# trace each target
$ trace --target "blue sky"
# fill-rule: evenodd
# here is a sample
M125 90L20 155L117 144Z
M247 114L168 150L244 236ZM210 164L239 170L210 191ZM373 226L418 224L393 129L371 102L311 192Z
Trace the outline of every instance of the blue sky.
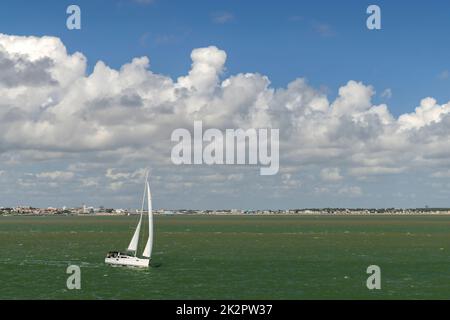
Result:
M136 182L150 162L159 196L158 207L195 208L380 207L449 206L450 178L450 89L450 68L448 35L450 31L450 3L442 1L310 1L193 1L141 0L31 1L0 1L0 69L0 93L0 125L5 133L0 136L0 204L17 205L24 197L35 206L88 204L121 207L133 207L142 186ZM198 111L221 129L246 125L279 125L282 142L280 174L270 178L258 176L256 168L220 167L177 167L170 162L171 131L181 124L190 129ZM71 4L80 5L82 12L82 29L70 31L66 27L66 8ZM381 6L382 30L371 31L366 28L367 8L371 3ZM142 55L150 59L150 68L141 60L128 64L129 71L118 73L101 65L95 73L93 68L100 60L115 71ZM129 101L136 102L134 114L129 112ZM74 54L79 51L88 59L86 75L84 58ZM192 50L201 50L196 59L190 59ZM267 76L271 83L268 87L258 74ZM304 77L310 86L293 81ZM32 39L8 35L37 36ZM251 73L246 79L241 73ZM47 83L53 76L57 81Z
M227 74L242 72L259 72L268 75L275 87L284 86L297 77L304 77L315 86L323 86L332 97L337 94L337 88L352 79L373 85L379 95L389 87L392 91L392 97L389 102L391 112L395 115L414 110L421 98L432 95L439 101L450 100L450 80L439 76L450 68L448 57L449 42L445 40L450 29L450 4L443 1L415 1L411 3L396 1L235 1L177 1L155 0L145 4L130 0L58 1L19 1L3 1L0 5L0 29L3 33L25 35L54 35L60 37L71 52L80 51L86 55L91 66L100 59L113 67L118 67L135 57L145 55L150 57L152 71L175 77L184 74L190 67L189 54L193 48L215 45L227 52ZM72 3L80 5L82 11L83 27L81 31L68 31L65 27L65 9ZM365 26L367 5L377 3L382 8L382 31L369 31ZM374 101L385 102L383 98L377 96ZM214 18L226 17L220 22Z

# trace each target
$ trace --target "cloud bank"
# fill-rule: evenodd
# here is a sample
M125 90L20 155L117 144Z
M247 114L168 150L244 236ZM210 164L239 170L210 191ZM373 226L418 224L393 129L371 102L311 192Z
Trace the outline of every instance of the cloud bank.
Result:
M239 73L224 79L222 75L227 57L227 53L213 46L192 50L192 67L186 75L175 79L152 72L149 58L139 56L116 71L99 60L91 73L87 75L87 58L80 52L69 54L60 39L53 37L25 37L0 34L0 172L1 198L20 200L15 194L27 195L32 199L55 199L48 180L58 187L65 186L65 194L58 195L65 201L77 202L94 190L98 191L96 201L108 201L111 197L128 205L133 199L132 194L144 167L149 166L165 200L179 195L180 205L189 198L189 190L196 189L198 203L186 201L193 206L203 206L200 202L209 196L219 199L235 199L237 205L252 206L250 202L239 202L243 196L257 203L258 198L271 199L271 204L282 206L288 198L292 205L296 195L311 199L325 193L336 205L349 203L338 199L360 198L370 206L370 199L383 196L378 191L394 177L405 182L416 176L420 185L429 185L429 195L448 190L446 179L450 170L450 103L440 104L432 97L424 98L412 112L394 118L386 104L375 105L372 101L376 89L359 81L350 80L340 88L336 99L332 101L318 89L314 88L303 78L295 79L284 88L273 88L268 77L258 73ZM202 120L205 126L217 128L280 128L280 174L269 181L256 175L257 167L177 167L170 163L171 133L176 128L192 128L193 120ZM406 194L397 194L407 202L417 196L411 189ZM132 190L124 198L116 197L127 193L123 190Z

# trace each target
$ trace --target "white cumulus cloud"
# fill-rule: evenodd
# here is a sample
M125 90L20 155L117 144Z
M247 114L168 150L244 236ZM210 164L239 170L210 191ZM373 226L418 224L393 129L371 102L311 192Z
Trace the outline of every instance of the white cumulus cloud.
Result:
M193 186L196 191L208 194L207 180L218 176L223 185L243 193L253 192L263 199L279 190L301 190L313 194L328 187L322 182L343 182L350 179L398 174L409 175L422 173L428 177L439 176L450 169L450 103L441 104L432 97L423 99L414 111L394 117L386 104L376 105L371 101L376 91L372 86L352 79L339 88L338 96L332 101L320 90L309 85L305 78L294 79L284 88L273 87L268 77L261 73L239 73L223 78L228 53L214 46L194 49L191 55L192 65L187 74L176 79L152 72L149 57L137 57L118 69L114 69L99 60L91 73L87 74L86 57L81 53L69 53L60 39L53 37L27 37L0 34L0 161L13 180L6 182L24 188L32 186L31 178L22 176L30 164L39 172L34 177L65 180L72 190L101 187L103 182L113 192L128 186L130 180L138 180L142 175L138 168L151 167L157 184L161 186L160 194L168 197L182 195L179 199L190 199L184 186ZM171 132L177 128L192 128L193 120L204 120L204 127L227 128L280 128L280 176L261 181L254 168L228 167L202 167L196 168L176 167L170 162ZM344 187L338 194L364 196L361 186ZM170 179L175 173L181 177L179 182ZM58 169L66 167L71 174Z

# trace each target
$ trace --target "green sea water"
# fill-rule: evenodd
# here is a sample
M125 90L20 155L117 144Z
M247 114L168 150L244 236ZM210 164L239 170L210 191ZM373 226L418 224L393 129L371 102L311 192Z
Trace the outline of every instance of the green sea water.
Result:
M0 299L450 299L450 216L336 216L155 216L156 233L152 268L144 270L108 266L104 264L105 254L111 250L124 250L131 237L137 217L0 217ZM374 264L380 266L382 274L382 290L371 291L366 288L367 267ZM66 268L74 264L81 267L81 290L68 290Z

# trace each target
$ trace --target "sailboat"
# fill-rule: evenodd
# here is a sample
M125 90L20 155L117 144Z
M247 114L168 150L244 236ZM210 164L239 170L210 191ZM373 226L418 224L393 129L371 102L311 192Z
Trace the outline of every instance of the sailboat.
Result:
M144 192L140 214L140 218L132 238L125 253L114 251L108 253L105 259L105 263L110 265L134 267L145 268L149 268L152 253L153 243L153 222L152 203L150 187L148 180L148 172L145 181ZM148 209L148 238L141 258L137 256L139 240L141 231L141 227L143 223L144 211L144 205L146 196L147 197Z

